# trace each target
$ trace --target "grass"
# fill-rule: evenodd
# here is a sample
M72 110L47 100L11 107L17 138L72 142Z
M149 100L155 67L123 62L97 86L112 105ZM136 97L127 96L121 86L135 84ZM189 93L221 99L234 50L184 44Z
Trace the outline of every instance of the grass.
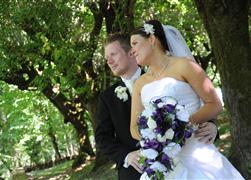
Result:
M231 142L230 125L228 113L224 112L218 117L217 121L217 125L219 132L220 135L220 139L215 142L216 147L218 147L219 151L227 157L230 155Z
M52 167L48 169L42 170L37 170L26 174L24 173L15 174L12 178L12 180L116 180L117 178L117 172L115 169L115 165L112 163L108 163L100 167L97 171L93 172L92 173L92 169L94 165L94 159L89 159L87 162L77 169L73 170L71 167L73 161L70 161L59 164Z
M115 168L115 164L111 163L108 163L100 167L97 171L93 172L91 171L94 164L94 161L92 161L92 162L80 171L79 172L77 177L76 174L77 176L76 172L72 177L72 180L78 179L79 178L85 180L117 180L117 170Z
M71 174L73 170L72 171L71 167L73 161L69 161L56 165L48 169L42 170L37 170L26 174L29 176L29 180L37 179L38 180L46 180L51 179L53 178L54 180L58 179L62 179L66 180L70 179L70 175L68 174Z

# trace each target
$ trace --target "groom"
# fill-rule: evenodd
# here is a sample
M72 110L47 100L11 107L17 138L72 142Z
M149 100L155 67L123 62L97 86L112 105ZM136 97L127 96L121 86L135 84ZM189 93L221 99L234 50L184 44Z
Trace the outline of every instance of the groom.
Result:
M108 156L108 158L116 162L118 169L118 175L120 180L139 180L142 172L138 162L139 156L137 144L137 141L132 138L130 132L131 97L132 88L135 81L142 73L131 51L129 36L122 34L114 34L109 36L105 45L105 58L108 65L114 75L119 77L122 79L101 93L100 96L98 110L98 115L95 132L95 137L96 143L104 154ZM215 124L208 122L201 125L200 129L196 132L196 136L202 141L209 143L213 142L215 138L217 130Z

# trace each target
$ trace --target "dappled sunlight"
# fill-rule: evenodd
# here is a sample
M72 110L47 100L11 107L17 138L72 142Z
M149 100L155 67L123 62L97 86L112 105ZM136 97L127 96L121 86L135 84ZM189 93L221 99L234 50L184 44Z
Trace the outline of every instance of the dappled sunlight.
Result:
M116 168L116 164L114 164L109 168L111 169L115 169Z
M77 172L83 170L86 166L90 165L92 161L95 161L95 157L88 156L85 161L86 162L82 164L78 167L74 169L74 172Z
M47 180L66 180L70 179L70 176L67 174L60 174L60 175L53 177L52 177Z
M219 131L220 139L216 140L215 145L216 143L216 146L222 154L223 153L227 158L230 154L231 142L230 126L229 117L226 111L225 111L220 115L218 117L217 122L217 126Z
M220 139L224 140L228 140L229 139L231 135L229 131L228 133L227 133L220 135Z

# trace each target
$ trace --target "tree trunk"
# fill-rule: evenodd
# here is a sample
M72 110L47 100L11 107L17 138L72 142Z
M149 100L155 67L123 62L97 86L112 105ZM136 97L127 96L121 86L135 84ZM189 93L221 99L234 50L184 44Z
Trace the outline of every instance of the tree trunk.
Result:
M113 33L119 31L123 33L127 33L131 31L134 27L134 10L135 0L117 0L113 1L104 1L100 4L100 8L105 19L106 26L106 30L108 34ZM95 124L97 112L98 96L98 92L95 93L94 93L93 97L90 101L89 99L88 107L88 111L91 117L92 121L92 125L95 130ZM99 150L96 146L96 154L95 165L93 169L94 172L96 170L105 163L109 162L107 158L103 154L100 149Z
M99 95L94 95L92 99L89 101L88 106L88 110L91 120L93 129L95 130L96 126L97 113L98 96ZM103 155L102 151L97 147L99 146L96 146L96 153L95 164L92 170L92 171L96 171L98 168L106 163L110 162L109 161L107 157Z
M232 163L239 169L246 179L250 179L251 177L249 169L251 165L251 120L250 122L251 113L250 109L251 103L251 84L250 80L251 74L251 48L248 29L248 12L250 4L247 0L217 1L218 0L195 0L196 5L200 15L202 18L206 29L210 37L212 48L216 57L217 63L221 78L224 102L231 116L231 125L232 147L234 151L231 156Z
M94 154L91 144L88 137L88 130L87 125L84 119L83 112L85 108L84 108L82 103L76 102L68 101L64 95L60 93L56 94L52 91L52 87L48 86L43 90L43 92L48 99L57 107L64 117L65 119L65 123L69 122L73 125L77 132L79 140L80 145L80 149L81 151L90 155L93 156Z
M48 135L51 139L52 144L56 154L55 157L56 160L61 159L61 155L59 151L59 147L57 141L56 142L56 137L54 133L52 128L50 127L49 126L49 131Z

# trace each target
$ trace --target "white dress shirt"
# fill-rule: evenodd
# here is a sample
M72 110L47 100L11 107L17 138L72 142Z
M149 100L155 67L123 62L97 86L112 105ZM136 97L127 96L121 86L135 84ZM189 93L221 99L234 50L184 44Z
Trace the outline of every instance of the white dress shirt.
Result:
M130 79L128 79L121 77L122 81L124 82L130 93L131 95L132 93L133 86L136 80L140 77L141 73L141 69L139 67L136 72L134 74Z

